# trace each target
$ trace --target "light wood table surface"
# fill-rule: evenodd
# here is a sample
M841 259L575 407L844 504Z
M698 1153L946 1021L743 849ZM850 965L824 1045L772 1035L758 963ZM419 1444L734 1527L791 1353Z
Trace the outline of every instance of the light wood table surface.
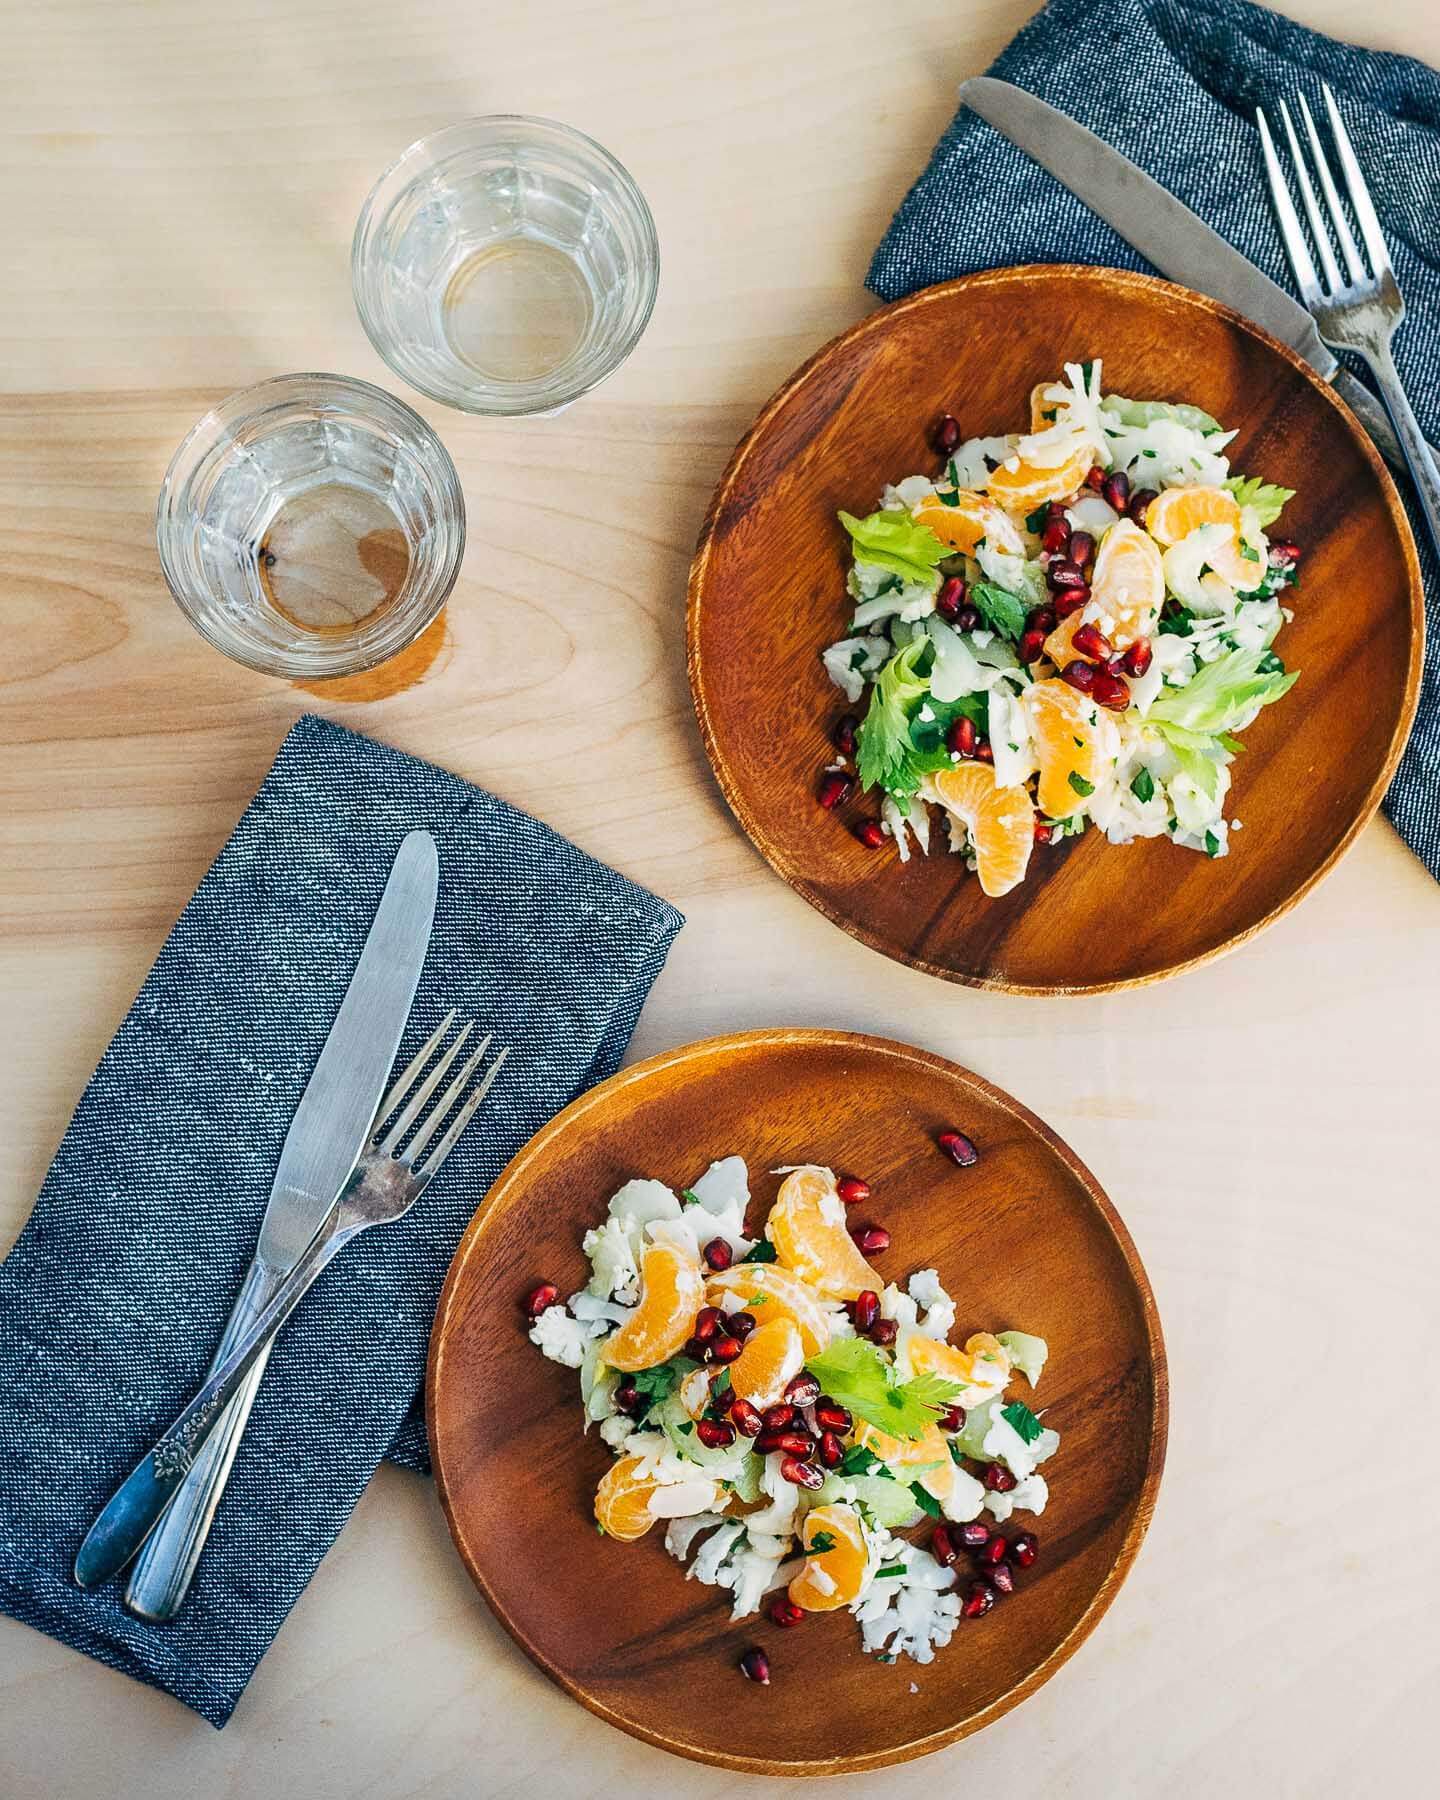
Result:
M1440 1464L1435 1408L1439 890L1383 822L1291 917L1238 954L1174 982L1105 1000L1048 1002L971 993L896 967L829 927L766 869L733 825L701 756L683 673L683 594L688 558L713 481L758 404L797 362L872 305L861 286L870 249L951 113L956 82L988 63L1031 10L1025 0L587 0L142 0L15 4L0 33L0 199L8 265L0 289L0 995L0 1249L18 1232L76 1098L173 921L302 709L321 711L489 786L679 905L690 918L638 1027L632 1056L747 1025L814 1022L900 1036L960 1060L1010 1089L1068 1138L1121 1207L1154 1280L1171 1354L1174 1423L1156 1521L1133 1574L1095 1636L1039 1695L979 1736L933 1759L833 1785L838 1794L1357 1796L1435 1791L1427 1729L1440 1650L1433 1516ZM554 420L491 424L421 404L457 457L470 511L469 548L443 651L420 686L368 704L311 696L229 665L193 635L167 597L152 548L152 502L169 452L207 402L289 369L335 368L397 387L368 346L348 299L349 230L370 180L403 144L446 121L493 110L569 119L615 149L650 196L663 244L662 297L640 351L600 393ZM0 1618L0 1793L10 1800L294 1795L309 1800L447 1800L448 1796L761 1795L784 1786L681 1763L603 1726L550 1686L512 1646L469 1586L428 1483L384 1466L220 1735L176 1703ZM1425 1L1294 0L1293 11L1330 32L1440 63L1440 13Z

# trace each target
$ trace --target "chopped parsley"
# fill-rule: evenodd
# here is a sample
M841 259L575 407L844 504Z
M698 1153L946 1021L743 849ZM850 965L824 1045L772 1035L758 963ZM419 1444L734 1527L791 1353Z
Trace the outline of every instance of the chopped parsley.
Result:
M686 1188L681 1190L681 1199L683 1204L688 1205L700 1205L701 1203L698 1197L691 1188Z
M773 1263L776 1259L776 1249L767 1239L759 1239L742 1260L748 1263Z
M1034 1443L1040 1436L1043 1430L1040 1420L1024 1403L1016 1401L1006 1405L1002 1410L1002 1415L1027 1445Z
M1207 829L1204 840L1207 857L1213 858L1218 855L1220 848L1220 841L1213 831Z
M1130 785L1131 791L1142 804L1147 803L1154 797L1155 783L1150 769L1142 767L1135 776Z
M937 1520L942 1517L942 1510L939 1502L919 1481L910 1483L910 1490L916 1501L922 1510Z
M903 1577L906 1572L906 1565L899 1563L887 1565L876 1570L874 1579L881 1579Z
M1162 617L1159 624L1159 635L1175 635L1183 638L1192 636L1194 615L1191 610L1174 603Z
M819 1554L833 1550L836 1546L837 1540L833 1534L823 1530L815 1533L806 1546L806 1550Z
M1018 640L1025 628L1026 609L1023 600L1007 590L991 582L976 582L969 589L969 600L980 612L985 623L1000 634L1013 640Z
M1076 793L1083 797L1087 797L1093 794L1095 790L1094 784L1077 772L1073 770L1068 777L1069 784Z
M883 1466L880 1458L863 1445L853 1445L846 1451L839 1468L841 1476L872 1473L889 1473Z

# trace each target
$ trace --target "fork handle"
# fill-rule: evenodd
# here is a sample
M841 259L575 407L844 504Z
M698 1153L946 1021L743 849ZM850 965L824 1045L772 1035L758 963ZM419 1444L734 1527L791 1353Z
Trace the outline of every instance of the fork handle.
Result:
M82 1542L74 1566L74 1581L85 1590L102 1585L120 1571L146 1540L187 1478L197 1453L217 1427L226 1407L251 1369L321 1272L352 1237L365 1228L365 1220L340 1226L338 1204L237 1345L107 1503Z
M1379 341L1358 348L1371 369L1392 422L1421 503L1436 553L1440 556L1440 470L1407 398L1387 342Z

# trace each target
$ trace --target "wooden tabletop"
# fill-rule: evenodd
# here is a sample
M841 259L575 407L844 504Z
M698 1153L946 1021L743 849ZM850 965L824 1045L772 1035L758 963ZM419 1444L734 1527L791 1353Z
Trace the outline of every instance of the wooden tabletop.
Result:
M712 484L756 408L793 365L872 304L860 286L871 247L952 111L955 83L988 63L1030 11L1027 0L618 1L421 0L75 3L7 9L0 62L0 181L8 263L0 298L0 887L3 891L0 1246L18 1231L78 1094L172 923L299 713L316 709L488 785L679 905L690 918L638 1027L632 1056L743 1026L815 1023L901 1037L970 1065L1036 1109L1096 1171L1134 1232L1166 1324L1174 1400L1169 1460L1153 1531L1113 1611L1053 1683L982 1735L932 1759L828 1790L917 1796L963 1784L1010 1795L1364 1795L1421 1790L1432 1771L1420 1724L1440 1653L1431 1497L1439 1483L1433 1125L1440 1050L1440 891L1383 822L1289 918L1229 959L1157 987L1102 999L1045 1001L960 991L886 961L829 926L768 871L737 831L703 762L684 679L683 600L688 559ZM470 507L470 546L443 643L424 680L386 698L316 696L229 665L193 635L169 600L153 554L152 502L170 450L209 401L275 372L326 367L395 385L364 339L348 298L349 230L370 180L406 141L451 119L502 109L567 118L614 148L651 198L664 250L661 301L637 355L602 391L555 420L487 423L421 404L454 453ZM383 1467L221 1734L154 1692L0 1618L0 1788L9 1800L303 1794L306 1798L775 1793L777 1786L681 1764L602 1725L545 1682L492 1621L451 1548L430 1483ZM1289 9L1330 32L1440 63L1440 14L1423 1L1295 0Z

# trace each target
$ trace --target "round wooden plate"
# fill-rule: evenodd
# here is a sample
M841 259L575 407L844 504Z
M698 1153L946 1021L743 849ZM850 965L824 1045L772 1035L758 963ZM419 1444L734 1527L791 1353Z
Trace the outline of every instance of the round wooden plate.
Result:
M863 1770L919 1755L968 1735L1015 1705L1058 1669L1098 1621L1135 1556L1153 1509L1165 1451L1168 1390L1160 1326L1146 1276L1123 1225L1091 1175L1046 1127L1010 1097L951 1062L897 1043L841 1032L778 1029L707 1041L637 1065L596 1088L554 1119L504 1171L461 1243L442 1293L431 1343L426 1412L438 1489L460 1554L488 1602L524 1652L587 1708L630 1733L689 1758L754 1772L810 1774ZM645 1174L681 1187L729 1153L744 1154L752 1172L752 1226L775 1196L774 1166L810 1160L864 1175L875 1187L867 1212L890 1226L894 1245L877 1263L892 1280L932 1265L958 1299L961 1329L1018 1327L1046 1336L1052 1355L1038 1394L1063 1442L1047 1468L1052 1502L1037 1526L1043 1553L1019 1592L983 1621L963 1626L929 1666L867 1658L849 1613L811 1617L799 1630L778 1631L762 1614L731 1624L726 1593L691 1581L663 1549L661 1529L628 1546L596 1534L591 1500L611 1455L594 1433L582 1438L576 1374L542 1358L525 1333L519 1301L543 1277L570 1294L588 1276L579 1241L626 1179ZM960 1171L935 1147L934 1134L952 1123L970 1133L982 1152L977 1166ZM774 1682L756 1688L737 1673L737 1657L754 1642L768 1649Z
M933 287L874 313L821 351L773 397L737 451L710 506L690 578L688 640L691 687L708 754L731 810L772 868L833 922L893 959L966 984L1029 993L1098 992L1157 979L1223 953L1283 914L1335 863L1376 809L1398 761L1416 706L1423 640L1423 600L1415 549L1394 485L1368 439L1330 388L1290 350L1217 303L1154 278L1091 267L1039 266L998 270ZM1247 728L1230 806L1243 825L1226 858L1212 862L1160 840L1111 847L1096 831L1034 855L1026 881L1002 900L987 899L948 853L899 861L861 846L845 827L878 811L873 794L835 818L820 811L814 794L845 699L823 673L819 651L846 633L846 543L836 511L869 512L887 481L938 466L927 439L939 414L953 411L967 436L1022 428L1032 385L1071 361L1102 357L1106 390L1197 403L1239 433L1227 452L1233 467L1297 489L1282 528L1305 548L1295 612L1277 647L1302 677L1291 695Z

